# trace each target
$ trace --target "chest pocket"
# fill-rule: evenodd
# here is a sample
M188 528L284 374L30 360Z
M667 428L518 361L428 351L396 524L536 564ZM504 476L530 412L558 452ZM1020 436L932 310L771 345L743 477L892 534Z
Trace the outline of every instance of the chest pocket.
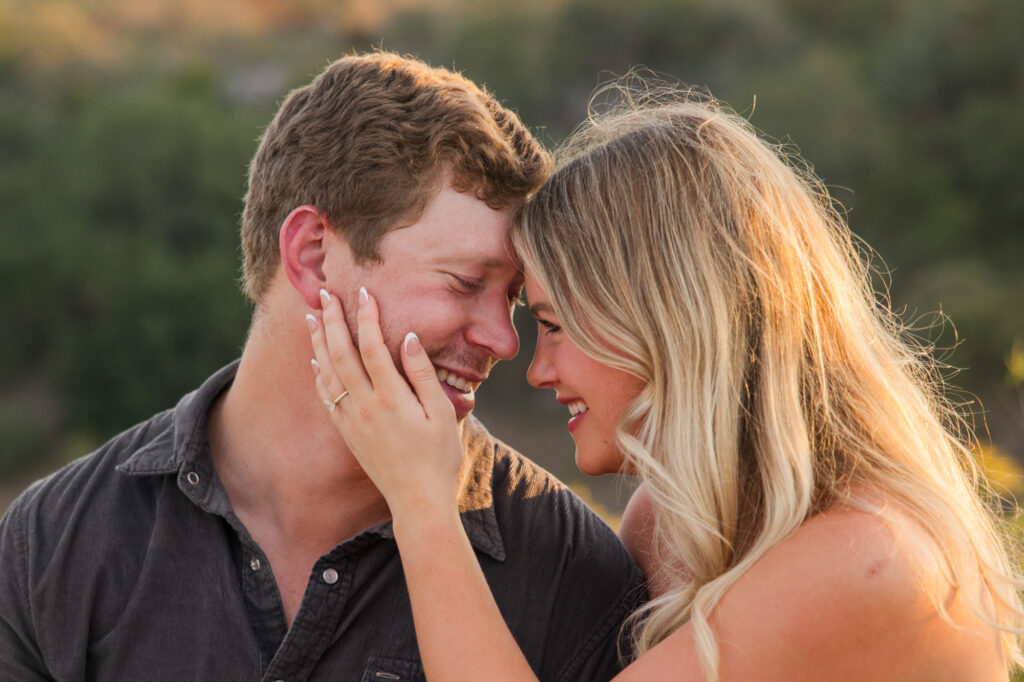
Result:
M421 665L419 661L404 659L375 656L370 658L369 663L362 676L361 682L426 682L426 678Z

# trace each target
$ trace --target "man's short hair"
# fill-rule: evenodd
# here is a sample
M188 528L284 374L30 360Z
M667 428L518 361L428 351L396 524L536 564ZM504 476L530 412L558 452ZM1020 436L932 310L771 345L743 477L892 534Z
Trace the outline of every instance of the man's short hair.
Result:
M267 129L249 169L249 183L241 229L244 264L244 292L257 303L267 289L280 259L278 230L294 207L314 205L347 240L358 263L379 260L379 240L392 228L416 221L446 176L457 191L471 192L495 209L514 208L541 184L551 169L550 157L514 114L496 101L492 95L457 73L387 52L345 57L331 64L311 83L290 93Z

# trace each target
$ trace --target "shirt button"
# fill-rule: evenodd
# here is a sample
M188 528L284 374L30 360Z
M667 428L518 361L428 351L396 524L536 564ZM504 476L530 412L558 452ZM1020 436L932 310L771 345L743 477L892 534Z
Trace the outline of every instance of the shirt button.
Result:
M322 574L322 578L325 583L330 584L335 584L339 577L338 572L333 568L327 568Z
M252 571L256 571L260 570L261 565L260 560L256 557L252 557L249 564Z
M187 473L186 477L189 483L194 486L198 484L200 480L198 475L195 471L191 471Z

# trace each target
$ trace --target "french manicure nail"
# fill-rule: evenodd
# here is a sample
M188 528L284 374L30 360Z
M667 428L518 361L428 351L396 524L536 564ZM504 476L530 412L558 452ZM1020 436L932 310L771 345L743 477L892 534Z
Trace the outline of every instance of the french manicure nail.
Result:
M315 317L311 314L307 313L305 317L307 322L308 327L311 332L315 331L317 327L317 321Z
M310 362L314 372L318 372L320 371L320 367L316 359L315 358L311 358Z
M330 301L330 295L325 288L321 288L319 294L320 292L320 296L322 303L325 307Z
M367 291L365 287L360 287L359 292L359 305L365 304L368 300L368 295Z
M404 346L406 354L411 357L419 354L423 348L417 336L414 332L409 332L406 336L404 342Z

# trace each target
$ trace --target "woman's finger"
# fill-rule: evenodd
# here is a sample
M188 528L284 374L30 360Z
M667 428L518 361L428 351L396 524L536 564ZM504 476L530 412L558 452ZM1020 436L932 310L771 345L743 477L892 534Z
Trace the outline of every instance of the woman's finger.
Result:
M384 341L379 322L379 311L375 299L369 295L365 288L359 290L359 308L357 314L357 320L359 339L359 352L364 368L367 373L375 391L388 393L398 399L403 395L411 395L395 364L391 354Z
M315 376L315 383L318 394L325 404L329 402L332 403L338 394L333 393L326 385L324 375L318 372Z
M314 314L307 314L306 319L310 334L314 357L312 360L318 393L324 402L331 401L345 389L343 383L338 377L331 361L323 326L322 322Z
M314 358L311 359L311 364L314 376L316 389L320 398L326 400L330 399L330 395L328 390L326 387L318 361ZM307 315L307 321L314 316L311 315ZM315 324L315 318L313 318L314 322Z
M402 360L405 374L413 388L420 403L429 419L440 418L450 415L454 419L454 408L441 386L434 367L417 336L414 332L409 332L405 338L402 348Z
M320 291L322 330L324 346L319 351L327 355L316 354L316 358L325 374L327 387L332 390L348 390L355 397L364 396L373 390L351 338L339 297L331 295L324 289ZM338 379L338 384L332 384L328 364ZM317 338L314 331L314 344Z

